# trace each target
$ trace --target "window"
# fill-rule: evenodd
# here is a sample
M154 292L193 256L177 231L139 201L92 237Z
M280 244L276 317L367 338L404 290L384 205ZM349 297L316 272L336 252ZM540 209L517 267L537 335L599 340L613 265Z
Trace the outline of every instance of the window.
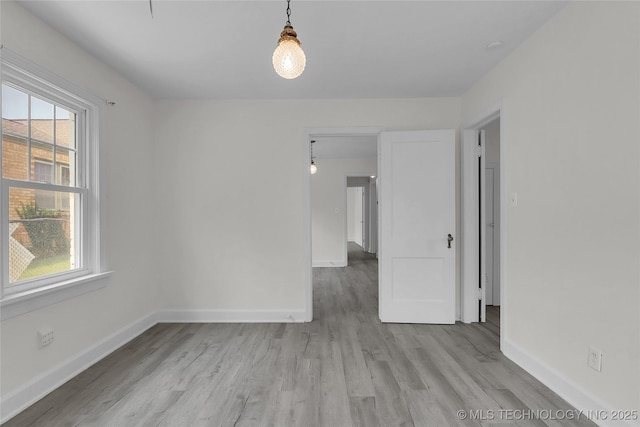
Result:
M99 179L99 100L9 51L2 49L2 132L0 209L2 213L0 263L2 274L1 299L4 319L8 307L23 301L64 290L68 295L84 292L87 288L86 283L105 274L104 251L102 251ZM12 306L9 312L25 312ZM85 289L68 291L81 284ZM30 302L29 307L41 305Z

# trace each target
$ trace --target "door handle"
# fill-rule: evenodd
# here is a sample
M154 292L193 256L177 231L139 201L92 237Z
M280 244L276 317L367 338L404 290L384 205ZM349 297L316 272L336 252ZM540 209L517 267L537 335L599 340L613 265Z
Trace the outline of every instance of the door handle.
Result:
M447 237L448 245L449 250L451 247L451 243L454 239L451 234L448 234L448 239Z

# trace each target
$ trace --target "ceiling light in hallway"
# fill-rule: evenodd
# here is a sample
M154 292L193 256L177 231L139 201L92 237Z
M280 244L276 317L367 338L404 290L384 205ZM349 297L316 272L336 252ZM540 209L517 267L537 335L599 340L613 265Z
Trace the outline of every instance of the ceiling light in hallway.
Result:
M313 152L313 145L315 142L315 140L312 140L311 143L311 157L310 172L312 175L316 173L317 171L317 167L314 161Z

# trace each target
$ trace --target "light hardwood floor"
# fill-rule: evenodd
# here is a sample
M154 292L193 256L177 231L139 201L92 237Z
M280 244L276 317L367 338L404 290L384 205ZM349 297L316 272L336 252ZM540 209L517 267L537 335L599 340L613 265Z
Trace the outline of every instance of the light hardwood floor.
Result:
M382 324L377 318L377 264L375 259L351 244L348 268L314 268L314 322L302 324L159 324L75 378L8 422L5 426L230 426L369 427L378 426L537 425L542 426L595 425L586 420L556 420L571 406L502 355L499 350L499 313L497 309L489 310L489 322L482 324L440 326L430 325ZM460 410L473 411L478 420L462 419L457 415Z

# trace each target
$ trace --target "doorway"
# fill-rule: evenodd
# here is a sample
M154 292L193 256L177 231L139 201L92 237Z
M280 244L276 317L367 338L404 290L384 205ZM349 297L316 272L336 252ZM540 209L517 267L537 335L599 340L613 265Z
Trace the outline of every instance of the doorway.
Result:
M310 267L318 265L320 251L319 236L330 236L322 227L321 215L331 213L336 218L341 218L344 226L341 231L346 233L345 206L311 195L334 193L318 179L323 176L333 182L339 175L336 171L344 162L323 161L321 138L347 138L373 137L377 143L373 145L380 153L370 159L371 165L358 164L359 168L374 165L386 171L379 181L378 233L381 243L378 288L378 306L380 321L395 323L440 323L453 324L456 320L456 258L457 234L455 200L455 173L456 131L452 129L437 130L374 132L356 128L354 131L334 132L324 129L306 132L303 181L307 183L309 246L308 280L306 284L306 321L313 321L313 279L316 272ZM309 175L310 151L312 139L317 170L313 176ZM346 186L342 182L343 201L346 202ZM330 262L324 267L337 267L339 263ZM354 175L343 169L345 176ZM340 242L347 242L346 234ZM332 145L344 147L345 143ZM320 235L314 230L323 230ZM423 239L415 239L418 234Z
M348 250L347 265L350 265L350 258L357 251L377 256L377 235L378 228L377 219L378 215L377 208L378 204L377 195L377 178L374 174L367 176L348 176L346 180L347 208L347 213L346 217L347 223L347 240Z
M364 179L368 185L372 175L377 177L378 157L378 138L382 128L365 127L367 128L324 128L306 129L303 140L306 146L303 156L305 187L307 194L309 216L306 225L309 232L309 244L307 256L311 261L308 265L305 301L306 305L305 321L311 321L313 317L313 267L347 267L349 249L348 240L347 201L348 177L358 177ZM373 226L369 220L369 226L362 230L362 239L365 246L373 244L374 240L371 236L371 227L375 228L374 232L377 237L377 225ZM309 165L311 153L310 140L315 140L313 147L314 161L318 171L313 175L309 174ZM366 238L368 228L370 237Z
M485 179L484 206L485 205L484 237L485 263L485 305L496 307L500 305L500 238L500 152L500 118L498 117L482 127L485 141L485 167L484 171Z
M306 321L313 320L313 267L319 260L319 235L326 236L331 233L316 234L314 230L322 229L321 215L331 213L338 218L344 218L346 204L338 206L327 199L320 203L312 194L328 194L332 191L318 180L326 170L326 177L338 177L336 165L344 167L344 162L323 161L321 138L374 136L380 153L372 159L374 164L385 171L377 187L380 201L379 212L380 260L378 288L379 316L381 321L393 323L456 323L456 256L457 236L455 200L455 151L456 131L452 129L415 131L371 132L356 128L353 132L333 132L325 129L306 131L305 146L309 148L313 139L317 172L311 177L309 173L310 150L305 150L303 182L308 182L309 260L306 299ZM346 203L346 186L343 183L343 199ZM336 267L338 263L331 263L325 267ZM346 218L342 230L346 234ZM353 175L344 170L346 176ZM346 243L346 236L340 241ZM418 234L423 239L415 239Z
M500 316L500 308L504 309L506 303L505 274L504 260L506 236L504 226L506 213L504 205L506 184L503 171L505 162L503 130L504 126L504 113L501 107L497 108L463 129L462 154L462 220L463 236L461 320L466 323L487 321L487 316L494 317L499 316L501 334L503 338L506 325L504 321L504 316Z

